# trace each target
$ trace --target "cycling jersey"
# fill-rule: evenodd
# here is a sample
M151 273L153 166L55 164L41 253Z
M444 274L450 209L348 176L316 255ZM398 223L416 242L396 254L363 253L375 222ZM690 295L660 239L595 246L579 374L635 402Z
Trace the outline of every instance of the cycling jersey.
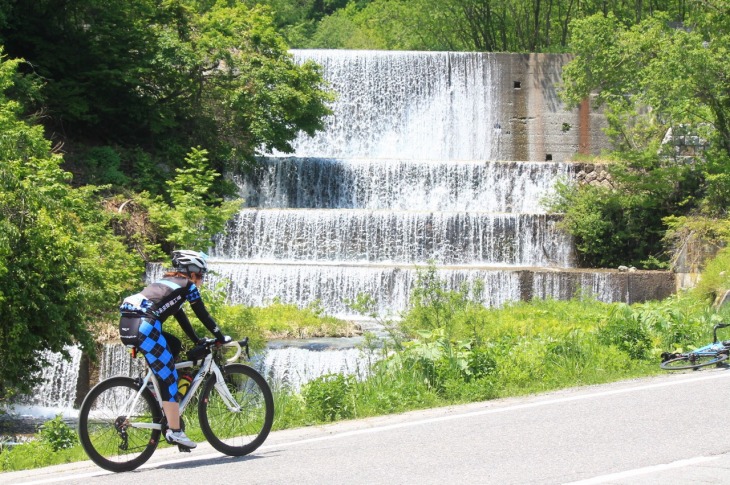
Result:
M222 340L223 336L215 322L206 309L197 286L189 279L182 277L166 277L153 283L145 288L139 293L126 298L120 307L122 314L129 313L153 317L163 322L170 316L174 315L181 327L189 338L195 342L199 339L186 315L182 309L183 304L188 301L195 315L203 324L217 339Z

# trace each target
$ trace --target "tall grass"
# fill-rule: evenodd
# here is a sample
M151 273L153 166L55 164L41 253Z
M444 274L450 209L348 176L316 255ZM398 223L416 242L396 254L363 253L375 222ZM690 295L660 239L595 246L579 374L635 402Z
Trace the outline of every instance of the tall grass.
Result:
M501 308L486 308L478 302L482 288L463 288L457 291L448 290L431 267L419 272L418 282L407 311L403 314L396 333L401 336L377 350L373 347L363 350L364 354L380 352L368 376L361 379L343 379L336 376L325 376L304 385L301 412L308 423L377 415L429 407L520 395L580 385L596 384L658 373L661 352L692 348L710 341L713 323L730 320L730 310L718 312L695 294L683 293L664 300L632 305L600 302L588 294L580 293L570 301L540 300L510 303Z

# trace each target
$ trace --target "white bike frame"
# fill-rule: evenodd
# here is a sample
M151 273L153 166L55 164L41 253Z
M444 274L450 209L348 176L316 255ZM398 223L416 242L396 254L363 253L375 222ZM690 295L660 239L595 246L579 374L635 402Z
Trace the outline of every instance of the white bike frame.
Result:
M193 396L208 375L212 373L217 377L215 387L231 412L240 412L241 408L230 392L225 382L221 368L213 360L212 350L202 361L200 368L180 404L180 415L182 415ZM164 410L158 381L149 366L139 390L124 406L125 411L123 415L128 417L137 404L148 383L151 382L155 390L154 395L164 417ZM129 426L134 428L162 430L162 423L136 422L128 422ZM236 352L233 357L226 359L226 363L232 363L237 360L241 352L240 343L233 341L222 345L225 347L236 347ZM201 361L184 361L175 364L175 369L182 369L192 367Z

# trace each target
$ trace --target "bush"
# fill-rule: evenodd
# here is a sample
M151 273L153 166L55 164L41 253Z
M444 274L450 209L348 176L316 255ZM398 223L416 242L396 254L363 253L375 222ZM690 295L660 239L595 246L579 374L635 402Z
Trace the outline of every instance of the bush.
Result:
M61 415L57 415L54 419L48 421L43 424L40 429L40 438L42 442L47 444L54 452L73 447L78 441L78 437L75 431L64 422Z
M0 470L9 471L43 467L58 464L84 460L88 458L79 444L76 432L64 422L61 415L57 415L54 419L46 421L39 429L33 440L0 452Z
M702 298L706 298L712 301L721 296L728 290L730 290L730 247L725 247L718 252L711 260L707 262L701 278L694 291Z
M351 392L354 384L354 377L341 374L327 374L309 382L303 387L302 392L308 413L317 421L334 421L340 419L349 419L355 417L355 401Z
M607 322L599 328L598 335L599 341L605 345L614 345L626 353L633 359L642 359L646 357L648 351L651 347L651 340L647 331L642 324L640 315L632 310L628 305L620 305L610 316Z

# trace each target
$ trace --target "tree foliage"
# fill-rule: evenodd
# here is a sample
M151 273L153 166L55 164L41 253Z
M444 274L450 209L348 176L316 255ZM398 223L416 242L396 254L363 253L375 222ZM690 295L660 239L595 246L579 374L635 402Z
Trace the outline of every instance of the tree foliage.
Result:
M211 243L212 238L223 230L225 224L235 213L240 205L239 200L224 201L215 195L213 188L220 174L209 168L205 150L193 149L186 159L186 167L177 169L175 178L168 181L170 205L160 197L150 208L150 219L162 229L161 238L174 249L193 248L207 248Z
M192 146L207 148L214 168L218 170L250 160L255 154L270 150L291 151L290 142L302 131L310 135L321 128L321 117L329 112L325 104L330 98L315 64L295 65L280 34L274 29L269 9L256 6L249 8L234 0L178 0L174 1L136 0L117 2L106 0L39 0L35 2L15 2L5 6L6 25L0 35L11 58L24 58L23 72L28 78L42 80L44 85L32 108L44 114L42 119L52 137L63 144L67 161L77 173L93 175L100 153L89 153L86 147L106 147L117 153L120 170L139 188L159 192L164 186L165 176L149 177L149 156L157 164L174 170ZM140 147L148 156L139 157Z
M125 281L132 281L140 264L106 228L108 220L99 205L98 188L72 189L68 182L71 175L60 168L61 157L53 154L40 126L31 126L19 119L20 105L0 94L0 249L0 341L0 401L17 391L28 392L41 376L40 372L47 363L41 351L64 352L64 346L77 343L93 354L93 340L89 324L106 312L109 301L114 301L125 286ZM19 61L3 59L0 63L0 87L10 88Z
M287 38L296 47L333 48L366 48L432 50L527 52L566 52L571 38L571 21L596 14L607 15L611 13L626 24L635 24L659 12L666 12L674 21L681 22L696 8L697 2L682 0L657 0L650 2L627 0L369 0L349 1L346 6L342 1L271 0L263 3L272 6Z
M665 252L667 223L673 220L672 235L688 234L677 227L678 216L700 215L722 219L727 217L730 204L730 68L727 61L730 44L730 4L722 0L710 0L697 5L685 24L675 24L667 14L656 14L630 26L613 14L598 14L573 22L571 47L576 56L564 69L564 99L573 105L592 95L597 106L604 106L619 162L607 166L615 182L611 188L583 187L575 190L563 189L563 201L553 208L566 212L565 224L578 239L579 250L587 264L599 266L632 264L650 267L658 261L670 261L670 254Z

